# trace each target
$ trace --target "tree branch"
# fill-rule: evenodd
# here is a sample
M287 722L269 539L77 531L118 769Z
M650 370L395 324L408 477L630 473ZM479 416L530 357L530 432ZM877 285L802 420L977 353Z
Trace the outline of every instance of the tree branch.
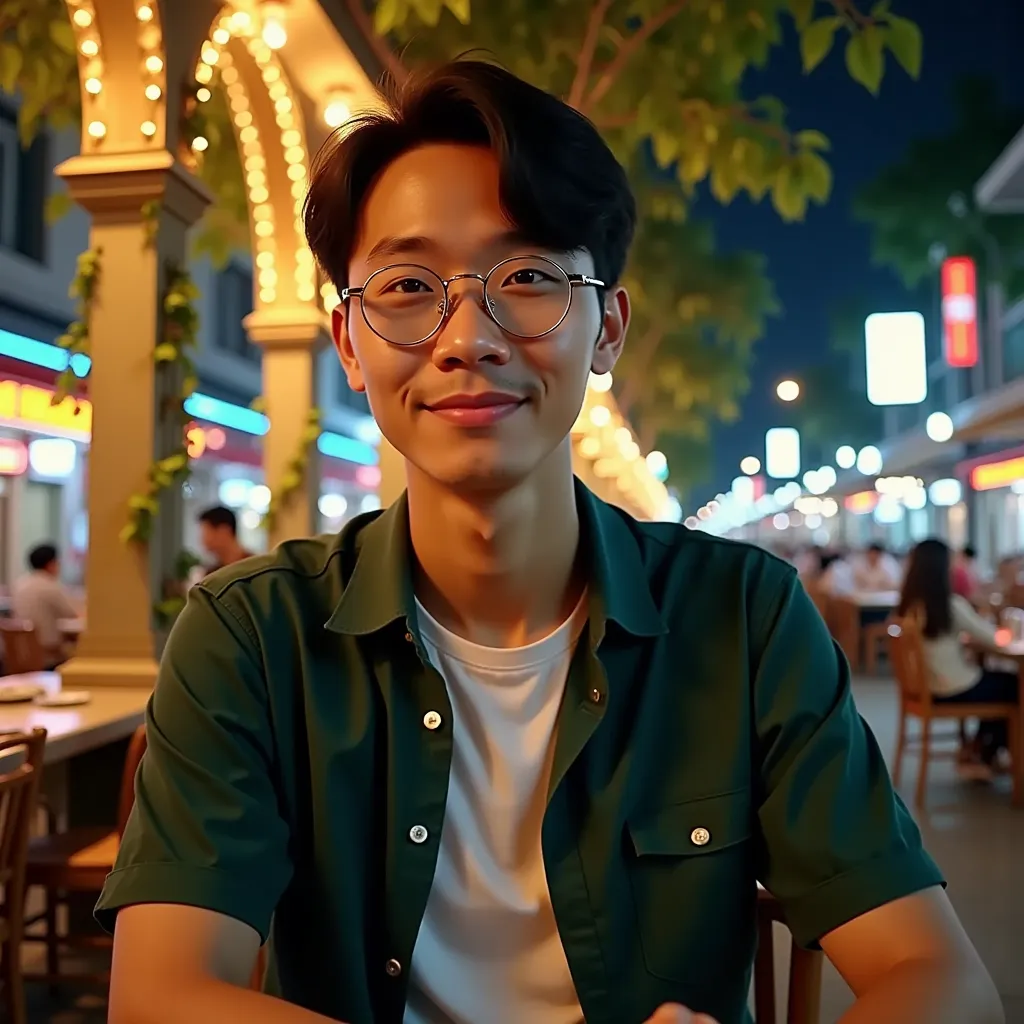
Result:
M760 118L745 105L739 105L729 108L728 113L733 119L759 131L778 143L788 152L792 152L793 146L793 139L791 134L786 128L771 121Z
M689 0L678 0L667 5L660 13L646 21L621 46L616 56L602 71L594 89L579 108L584 113L603 98L631 59L645 42L683 10Z
M408 71L388 44L387 40L378 35L374 28L372 20L363 6L362 0L346 0L348 10L358 29L372 50L374 55L397 85L401 85L408 76Z
M832 5L840 16L846 18L854 27L862 29L870 25L874 24L874 19L860 11L856 4L855 0L830 0Z
M626 419L640 395L646 376L664 336L665 330L663 321L659 320L652 324L639 341L633 361L633 368L624 385L620 396L616 396L620 414Z
M600 129L610 129L627 127L635 122L636 118L636 111L601 118L594 123Z
M567 98L567 104L578 109L583 101L590 76L594 58L604 21L613 0L596 0L588 21L574 79Z

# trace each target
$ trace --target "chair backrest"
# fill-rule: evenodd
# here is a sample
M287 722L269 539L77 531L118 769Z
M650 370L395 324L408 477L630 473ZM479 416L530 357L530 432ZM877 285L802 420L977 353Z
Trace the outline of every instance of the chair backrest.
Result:
M19 933L24 906L25 874L28 844L31 826L36 809L44 757L46 730L36 729L29 733L13 733L0 736L0 759L14 765L0 772L0 885L3 889L4 915L10 924L16 924Z
M46 660L33 625L27 621L11 619L0 619L0 635L3 639L4 655L4 666L7 674L18 674L42 671L46 668Z
M119 838L123 836L134 802L134 786L137 773L147 746L147 739L145 725L139 725L132 736L129 745L122 775L118 807L118 834Z
M822 587L819 581L808 581L805 586L808 594L811 598L823 620L831 631L833 614L830 596L826 590Z
M931 688L929 684L929 667L926 659L920 621L918 616L910 614L902 617L894 617L888 628L888 638L890 661L903 699L925 704L931 704Z

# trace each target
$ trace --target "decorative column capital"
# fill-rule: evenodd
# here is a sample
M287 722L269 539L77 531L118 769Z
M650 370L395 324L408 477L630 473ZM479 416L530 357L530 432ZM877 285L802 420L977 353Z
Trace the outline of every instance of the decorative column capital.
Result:
M67 184L71 197L92 215L95 221L106 223L131 222L140 219L144 205L150 202L159 202L163 211L181 221L188 227L196 223L214 198L202 182L164 149L152 152L120 153L116 152L79 155L66 160L56 168L56 172Z
M281 307L275 304L252 312L243 321L243 325L251 342L262 347L265 351L287 349L306 349L317 351L331 340L328 314L311 304Z

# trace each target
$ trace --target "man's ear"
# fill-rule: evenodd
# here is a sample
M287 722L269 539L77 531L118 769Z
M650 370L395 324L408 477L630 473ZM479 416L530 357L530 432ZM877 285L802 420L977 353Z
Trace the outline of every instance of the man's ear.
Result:
M592 372L598 375L611 372L621 355L631 315L631 307L627 291L620 285L609 291L605 299L601 333L598 338L592 361Z
M345 304L340 303L332 310L331 319L332 339L351 390L355 392L365 392L366 388L362 372L348 330L347 310Z

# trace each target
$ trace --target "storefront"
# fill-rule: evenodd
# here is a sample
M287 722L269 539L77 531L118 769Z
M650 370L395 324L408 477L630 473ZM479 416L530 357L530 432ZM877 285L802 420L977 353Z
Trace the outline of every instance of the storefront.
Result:
M974 493L974 512L976 523L974 533L980 561L994 570L1001 559L1024 551L1024 447L1016 447L963 462L958 467L958 476Z

